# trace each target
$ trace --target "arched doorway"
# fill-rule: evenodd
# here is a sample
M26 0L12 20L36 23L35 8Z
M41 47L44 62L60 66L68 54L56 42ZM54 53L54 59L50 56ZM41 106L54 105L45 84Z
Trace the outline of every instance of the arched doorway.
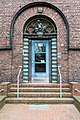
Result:
M55 25L53 21L49 18L45 16L39 15L38 15L31 18L25 23L24 28L24 39L23 44L24 42L23 53L23 78L24 82L28 82L43 83L48 83L50 82L57 83L58 72L57 71L57 30Z

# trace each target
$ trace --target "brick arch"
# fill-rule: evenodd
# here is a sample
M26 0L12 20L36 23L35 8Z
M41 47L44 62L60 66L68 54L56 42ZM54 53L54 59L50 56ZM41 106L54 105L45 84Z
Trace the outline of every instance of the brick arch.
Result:
M45 15L37 15L30 17L25 23L23 28L23 32L24 34L24 30L27 24L33 20L41 18L47 21L48 22L52 23L50 24L55 28L56 34L57 32L57 27L54 21L49 17Z
M48 7L54 10L60 15L64 22L66 27L67 33L67 48L69 48L69 25L67 20L65 16L60 9L59 9L55 6L49 3L45 2L34 2L29 4L28 4L21 8L15 15L12 20L10 28L10 49L12 49L12 41L13 37L14 25L18 17L26 10L33 7L40 6Z
M62 18L60 14L51 8L47 6L48 7L44 6L43 7L44 9L42 14L39 14L37 11L37 6L33 7L31 7L20 13L19 16L18 15L14 22L12 31L13 47L13 59L12 57L13 63L12 63L14 67L14 69L12 71L12 77L13 75L12 79L13 79L12 81L16 80L17 74L16 70L18 69L18 66L22 65L23 55L23 29L25 24L27 20L31 20L29 19L37 15L41 15L45 16L51 20L52 20L53 24L54 22L57 28L57 53L62 53L62 59L57 61L59 62L57 63L60 63L63 67L62 66L63 78L66 82L67 81L68 75L68 67L65 66L68 66L68 60L67 62L68 57L67 50L67 40L68 42L66 35L67 37L67 32L66 25ZM62 47L61 45L62 43ZM65 57L65 61L64 59Z

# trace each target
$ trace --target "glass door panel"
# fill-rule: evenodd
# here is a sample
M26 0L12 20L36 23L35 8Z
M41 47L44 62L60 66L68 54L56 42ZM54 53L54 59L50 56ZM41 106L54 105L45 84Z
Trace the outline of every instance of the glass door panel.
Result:
M38 42L40 43L35 43L35 72L38 72L36 73L41 72L46 72L46 43Z

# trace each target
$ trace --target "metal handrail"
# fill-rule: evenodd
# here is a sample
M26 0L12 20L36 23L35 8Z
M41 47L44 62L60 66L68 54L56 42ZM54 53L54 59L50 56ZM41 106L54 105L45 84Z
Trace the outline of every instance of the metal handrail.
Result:
M60 79L60 98L62 98L62 80L61 69L60 71L61 66L58 66L58 68Z
M79 89L75 89L75 91L80 93L80 90Z
M22 67L23 66L19 66L19 70L17 78L17 98L19 98L19 79Z
M0 89L0 92L4 92L4 89Z

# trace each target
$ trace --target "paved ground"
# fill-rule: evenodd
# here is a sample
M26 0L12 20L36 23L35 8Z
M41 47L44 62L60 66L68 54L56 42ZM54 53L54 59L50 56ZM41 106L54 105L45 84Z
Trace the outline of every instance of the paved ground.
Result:
M80 120L80 114L77 109L76 109L74 105L70 104L72 105L67 104L67 105L62 104L56 105L35 105L19 104L6 104L0 112L0 120Z

